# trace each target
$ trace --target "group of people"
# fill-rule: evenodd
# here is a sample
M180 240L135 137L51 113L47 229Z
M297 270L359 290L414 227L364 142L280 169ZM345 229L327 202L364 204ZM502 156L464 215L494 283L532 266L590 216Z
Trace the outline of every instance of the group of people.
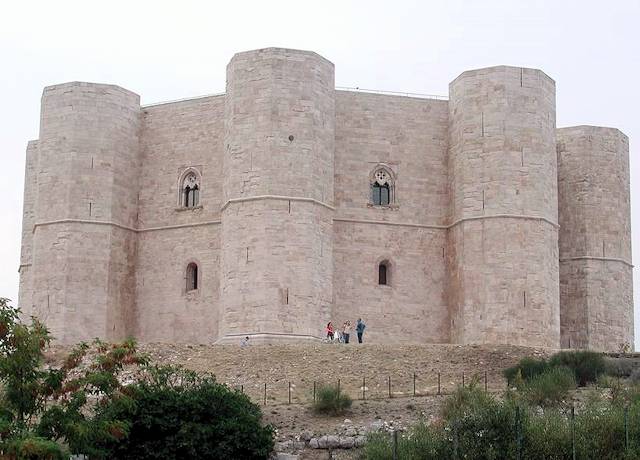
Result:
M340 329L335 329L332 322L328 323L325 329L327 341L349 344L350 336L353 330L353 327L350 320L345 321ZM363 336L366 325L361 318L358 318L355 329L358 339L358 343L363 343Z

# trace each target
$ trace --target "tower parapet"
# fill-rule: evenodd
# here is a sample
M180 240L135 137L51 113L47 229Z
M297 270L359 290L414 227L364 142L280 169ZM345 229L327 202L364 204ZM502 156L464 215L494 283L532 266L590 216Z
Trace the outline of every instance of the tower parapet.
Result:
M493 342L556 347L559 343L559 321L556 158L555 147L555 82L539 70L500 66L464 72L450 84L449 119L450 126L449 173L451 188L451 227L449 231L449 292L453 343Z
M251 335L255 340L316 339L330 313L332 301L332 237L335 123L334 68L332 63L312 52L274 48L236 54L227 67L223 175L224 203L222 212L220 341L237 341L238 336Z
M33 225L33 313L45 321L56 339L65 344L95 338L119 339L127 335L128 316L134 305L133 289L135 246L135 226L137 210L138 139L140 107L138 95L112 85L75 82L46 87L42 97L41 121L36 172L35 221Z
M631 249L629 147L628 138L617 129L591 126L577 126L558 129L558 178L560 221L559 247L560 251L560 282L562 346L612 351L625 344L634 347Z

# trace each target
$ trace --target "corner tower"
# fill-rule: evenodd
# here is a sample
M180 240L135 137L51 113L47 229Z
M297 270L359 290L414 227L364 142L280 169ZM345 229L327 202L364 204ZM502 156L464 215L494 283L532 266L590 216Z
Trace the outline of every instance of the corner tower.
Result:
M237 341L239 336L247 335L258 341L314 339L320 335L323 323L328 320L332 303L332 237L335 122L334 65L313 52L272 48L235 54L227 68L223 173L224 204L222 214L220 342Z
M452 343L506 343L533 346L558 347L560 334L559 319L557 189L557 168L555 146L555 82L540 70L500 66L464 72L450 84L449 118L450 122L449 168L451 205L451 226L449 230L449 294L451 313Z
M129 334L130 314L134 304L134 263L136 239L134 229L137 217L138 146L140 108L138 95L113 85L75 82L46 87L42 97L40 133L36 154L29 157L27 167L32 164L33 171L25 178L30 182L25 188L25 201L34 214L23 223L30 226L33 234L29 285L22 286L20 303L27 302L26 310L45 321L55 338L62 343L73 343L98 337L116 341Z
M631 251L629 148L628 138L618 129L589 126L577 126L557 130L560 233L560 286L562 347L585 348L608 351L617 350L620 346L627 345L633 348L634 334Z

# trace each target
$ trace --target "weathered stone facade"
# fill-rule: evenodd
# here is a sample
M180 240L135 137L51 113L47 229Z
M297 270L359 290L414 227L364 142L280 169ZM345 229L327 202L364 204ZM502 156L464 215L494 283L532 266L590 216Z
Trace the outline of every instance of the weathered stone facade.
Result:
M367 342L507 343L538 346L615 349L622 343L634 343L630 230L628 139L616 129L589 127L555 129L555 82L539 70L502 66L464 72L450 84L449 100L335 90L333 64L313 52L271 48L236 54L228 66L226 94L140 107L138 96L117 86L75 82L44 88L40 136L27 147L22 255L19 303L25 313L42 317L59 340L67 343L99 337L114 339L132 335L143 341L235 343L248 334L257 342L317 340L330 319L337 325L361 317L367 322Z

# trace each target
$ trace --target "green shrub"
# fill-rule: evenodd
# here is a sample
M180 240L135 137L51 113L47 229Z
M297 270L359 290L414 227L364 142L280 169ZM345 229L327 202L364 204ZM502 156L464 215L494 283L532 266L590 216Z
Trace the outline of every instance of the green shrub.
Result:
M274 429L270 426L264 426L261 422L262 414L260 408L245 395L216 382L211 375L200 376L192 372L170 367L149 368L142 380L124 388L121 396L98 408L96 423L109 423L114 420L124 421L124 425L111 426L113 437L100 446L106 458L134 460L180 458L219 459L268 459L274 445Z
M605 373L610 376L615 377L625 378L630 377L633 373L638 371L638 364L634 361L630 359L626 358L618 358L606 357L605 360Z
M606 368L604 356L600 353L589 351L563 351L553 355L548 362L551 367L566 367L572 370L574 373L576 381L579 386L585 386L589 383L596 382L599 376L605 373Z
M492 404L494 400L492 396L479 388L474 382L466 387L459 387L446 399L442 408L441 414L444 420L448 421L463 417L468 413Z
M569 391L575 389L576 385L574 374L570 369L562 367L548 369L543 373L532 378L523 385L522 392L525 399L529 404L536 406L549 407L553 407L558 405L567 399Z
M532 416L528 418L528 422L523 428L523 441L522 448L523 458L529 460L535 460L544 459L553 460L570 459L572 452L570 424L565 414L556 411L548 410L541 416Z
M624 458L625 443L623 409L615 406L601 407L587 408L575 417L576 444L577 458L618 459Z
M314 411L318 413L332 415L338 415L343 413L352 406L352 400L348 395L343 392L341 392L339 386L329 385L324 385L319 388L316 396L316 400L313 405Z
M503 375L511 386L516 386L518 377L522 378L525 382L530 379L545 372L550 367L547 361L543 359L538 359L527 357L525 357L515 366L508 368L503 371Z
M16 438L12 439L3 445L3 452L9 459L32 460L65 460L69 458L69 454L59 445L55 442L50 440L34 436L30 436L22 438Z
M442 460L452 458L452 453L450 444L441 427L430 427L424 422L420 422L404 434L399 434L398 439L398 458L405 460L428 460L435 459ZM367 438L367 442L364 449L364 457L368 460L385 460L393 458L392 433L381 433L371 433Z
M461 458L488 459L516 458L516 408L507 402L490 399L484 404L476 406L472 410L466 411L463 417L451 420L447 424L446 428L458 450ZM526 419L526 415L523 411L520 415L521 419Z

